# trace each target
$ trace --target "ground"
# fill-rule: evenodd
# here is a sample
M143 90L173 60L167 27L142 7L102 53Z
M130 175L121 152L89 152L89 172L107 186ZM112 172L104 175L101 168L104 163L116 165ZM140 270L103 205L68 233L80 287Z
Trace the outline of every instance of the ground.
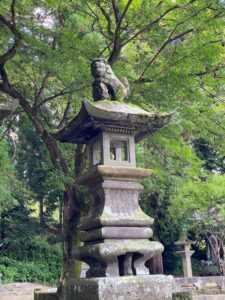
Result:
M35 283L14 283L12 284L6 284L5 287L7 291L8 292L0 293L0 299L3 300L33 300L34 298L34 290L36 289L40 289L47 290L52 288Z

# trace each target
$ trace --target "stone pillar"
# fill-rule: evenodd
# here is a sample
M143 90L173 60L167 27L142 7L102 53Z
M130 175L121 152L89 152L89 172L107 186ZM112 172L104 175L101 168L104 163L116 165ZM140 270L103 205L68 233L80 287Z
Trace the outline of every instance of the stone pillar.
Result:
M183 269L184 278L185 277L192 277L192 273L191 256L193 255L194 251L192 251L191 252L190 247L193 242L188 239L184 234L178 241L174 243L176 245L185 247L184 248L184 250L175 252L182 257Z

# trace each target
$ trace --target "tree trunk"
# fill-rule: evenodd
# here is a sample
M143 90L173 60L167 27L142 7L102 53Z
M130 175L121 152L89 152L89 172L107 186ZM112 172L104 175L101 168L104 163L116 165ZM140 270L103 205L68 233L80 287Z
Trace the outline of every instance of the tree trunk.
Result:
M6 81L0 86L0 90L14 98L18 99L20 104L32 122L36 130L47 149L50 158L54 166L62 176L64 184L63 215L63 225L62 229L63 231L64 253L64 263L59 286L58 293L60 296L60 300L67 300L66 292L66 288L74 278L80 277L81 263L74 260L73 255L74 246L79 244L79 235L78 226L81 214L82 207L81 206L81 200L78 195L77 187L72 183L68 183L66 179L71 176L66 160L64 159L56 141L49 131L47 131L41 119L37 116L26 98L15 89L7 80L7 76L5 74Z
M152 258L149 263L148 265L149 265L150 274L164 274L163 264L162 255L163 254L161 254L157 256Z
M45 226L46 224L44 216L44 203L43 198L41 198L38 200L39 204L39 222L41 226Z
M64 263L63 270L61 275L59 287L57 292L60 300L68 300L68 296L67 293L72 285L73 287L74 279L80 277L81 269L81 262L74 259L74 248L80 245L80 240L78 227L80 220L82 210L81 209L81 202L77 190L72 186L67 186L67 189L64 194L63 219L63 228L64 250Z
M61 199L60 198L59 205L59 224L62 229L63 219L63 204Z

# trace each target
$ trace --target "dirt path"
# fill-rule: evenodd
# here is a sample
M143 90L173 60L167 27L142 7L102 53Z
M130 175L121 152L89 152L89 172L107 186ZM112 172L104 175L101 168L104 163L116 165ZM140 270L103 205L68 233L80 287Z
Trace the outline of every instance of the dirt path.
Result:
M34 298L34 290L37 289L47 290L50 289L52 290L52 288L39 284L33 283L12 283L14 284L9 284L5 285L5 288L7 292L0 293L0 300L33 300Z

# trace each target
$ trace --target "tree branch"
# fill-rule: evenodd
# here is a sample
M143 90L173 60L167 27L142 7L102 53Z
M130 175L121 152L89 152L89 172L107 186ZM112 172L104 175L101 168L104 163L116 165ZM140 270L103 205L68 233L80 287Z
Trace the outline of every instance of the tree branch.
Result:
M120 11L118 6L116 0L112 0L112 4L114 12L116 23L117 25L119 23L120 17Z
M64 126L65 123L68 117L68 114L71 106L71 102L69 101L68 100L67 105L64 111L63 116L58 125L57 124L57 129L59 129L63 126Z
M34 80L31 76L21 65L21 64L16 61L17 60L12 59L11 62L17 66L15 67L18 67L29 79L32 83L35 89L37 90L37 86Z
M15 7L15 1L13 1L11 6L12 16L13 23L12 23L6 19L3 15L0 15L0 23L1 23L7 27L13 33L14 37L14 44L7 52L0 56L0 65L4 64L4 63L16 55L16 50L19 46L21 41L21 36L20 32L16 29L15 20L15 10L14 5Z
M142 82L142 78L145 73L149 67L155 60L158 56L163 50L167 45L175 40L180 38L187 34L192 32L193 31L193 27L192 29L189 29L182 33L172 38L172 36L176 28L175 26L175 29L171 32L169 36L164 42L159 49L153 56L147 64L137 80L135 81L138 82Z
M219 101L220 102L225 103L225 101L224 101L215 94L211 93L213 92L208 91L208 89L207 89L202 85L200 85L200 88L210 96L210 97L215 99Z
M13 123L21 112L25 111L23 109L15 113L15 111L14 111L7 117L13 116L13 117L9 122L6 127L6 128L2 134L0 138L0 140L1 142L4 138L6 134L7 134L11 127Z
M225 65L219 65L211 68L206 67L208 68L205 69L205 71L194 73L189 74L190 76L194 76L201 77L205 75L211 74L211 72L214 76L215 77L217 76L215 75L217 71L219 71L225 68Z
M40 106L41 98L42 98L44 89L45 89L46 83L51 74L48 70L42 80L42 82L40 88L35 94L35 99L34 110L35 110Z
M167 71L169 67L172 67L182 62L187 58L195 52L195 49L193 50L181 57L175 61L172 61L165 65L163 67L156 75L157 76L164 72L166 69ZM198 47L204 47L208 45L208 44L215 43L222 43L222 42L221 38L220 40L214 40L204 43ZM142 82L149 83L149 82L153 82L153 79L149 78L148 79L142 80ZM199 75L200 77L202 76L198 73L192 73L188 75L190 76L194 76ZM203 74L202 74L203 76L205 75Z
M121 29L121 25L126 14L129 8L133 1L134 0L128 0L128 1L124 9L117 25L118 31Z
M102 57L102 56L106 50L110 48L110 46L114 43L112 42L111 42L107 44L104 48L98 55L97 57Z
M12 22L12 26L14 30L16 29L15 16L15 8L16 0L12 0L11 7L11 14Z
M114 41L113 48L108 60L109 64L111 65L115 62L118 57L123 46L122 45L122 40L120 39L120 35L121 27L123 20L133 0L128 0L128 1L120 17L120 12L117 4L115 0L112 0L113 7L115 16L116 23L116 27L114 35Z
M112 21L109 14L106 11L101 5L101 1L99 0L97 4L97 5L101 11L107 22L107 29L108 33L110 36L113 35L112 28Z
M38 106L42 106L45 103L58 97L68 94L73 93L79 91L80 91L85 88L89 86L90 85L85 85L81 87L73 90L67 91L66 92L66 88L62 90L62 91L55 94L51 96L44 99L44 100L40 102Z
M131 37L122 43L122 46L124 46L130 42L141 34L148 30L151 27L156 24L165 16L172 11L176 9L181 8L177 5L176 5L172 7L167 10L162 14L155 20L146 25L138 31Z

